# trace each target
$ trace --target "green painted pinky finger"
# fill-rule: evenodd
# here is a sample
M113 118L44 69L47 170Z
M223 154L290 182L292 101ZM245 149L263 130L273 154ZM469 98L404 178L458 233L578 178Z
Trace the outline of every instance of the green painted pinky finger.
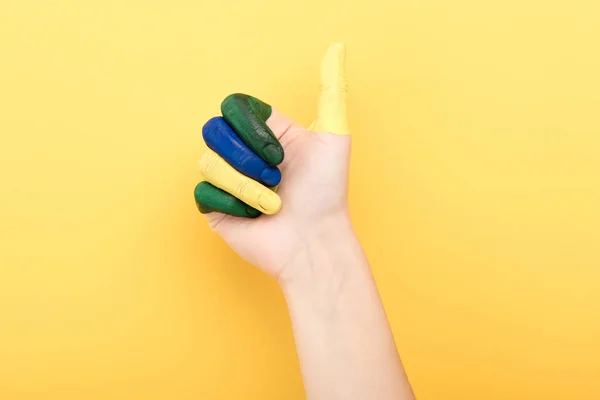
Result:
M195 187L194 194L197 208L203 215L212 212L218 212L238 217L251 218L255 218L261 215L261 212L248 205L229 193L218 188L207 182L201 182Z

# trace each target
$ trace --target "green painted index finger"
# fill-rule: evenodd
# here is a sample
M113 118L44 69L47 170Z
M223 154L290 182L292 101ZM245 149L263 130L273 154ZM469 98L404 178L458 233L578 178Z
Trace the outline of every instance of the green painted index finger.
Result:
M271 115L271 106L254 97L248 95L236 93L228 96L221 104L221 111L224 118L235 131L245 144L249 147L266 162L272 165L279 165L283 160L284 156L284 152L282 147L270 128L266 125L266 121Z

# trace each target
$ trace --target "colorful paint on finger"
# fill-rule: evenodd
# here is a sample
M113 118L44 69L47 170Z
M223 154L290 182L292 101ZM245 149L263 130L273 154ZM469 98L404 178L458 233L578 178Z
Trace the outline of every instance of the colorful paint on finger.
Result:
M197 208L201 213L206 214L214 212L218 212L233 216L247 218L255 218L261 215L261 212L246 204L232 195L218 188L207 182L201 182L196 187L194 191L194 195Z
M272 190L242 174L232 167L221 157L212 150L207 150L201 157L199 163L200 172L207 181L215 186L236 197L245 203L266 214L275 214L280 210L282 205L280 197Z
M240 138L227 122L221 117L216 117L209 120L204 126L202 131L204 140L208 147L218 154L239 172L269 187L277 186L281 179L281 174L278 168L270 165L252 151Z
M347 82L345 68L346 51L344 43L334 43L329 47L324 56L321 63L321 89L317 113L317 117L309 129L314 132L321 133L329 133L337 135L349 135L347 112Z
M274 166L280 164L284 158L284 151L281 145L271 130L266 123L272 111L271 106L254 97L244 94L235 93L229 96L222 102L221 109L223 117L239 136L243 142L266 162Z

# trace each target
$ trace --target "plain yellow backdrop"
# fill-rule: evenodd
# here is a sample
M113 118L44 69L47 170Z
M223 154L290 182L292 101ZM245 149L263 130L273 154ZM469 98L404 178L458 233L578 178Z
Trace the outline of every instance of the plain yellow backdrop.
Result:
M595 0L552 1L532 0L481 1L477 0L257 1L1 0L0 7L0 399L300 399L305 397L283 296L272 280L238 259L209 229L195 208L192 192L200 177L195 164L203 149L201 126L219 112L220 101L230 92L246 92L261 98L306 124L312 120L316 107L320 58L330 41L347 42L353 150L350 204L356 227L369 255L406 369L419 399L600 399L600 75L600 4Z

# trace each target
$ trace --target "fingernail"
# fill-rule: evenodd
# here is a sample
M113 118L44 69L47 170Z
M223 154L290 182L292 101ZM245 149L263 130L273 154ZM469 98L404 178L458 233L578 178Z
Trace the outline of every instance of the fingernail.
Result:
M276 186L280 183L281 177L281 173L278 168L274 167L270 167L264 169L261 173L260 177L262 182L265 186L272 187Z
M269 190L260 194L258 198L258 204L264 213L269 215L277 213L281 208L281 200L279 196L275 193Z
M284 155L281 148L273 144L270 144L262 149L261 153L265 161L273 165L280 164L283 160Z

